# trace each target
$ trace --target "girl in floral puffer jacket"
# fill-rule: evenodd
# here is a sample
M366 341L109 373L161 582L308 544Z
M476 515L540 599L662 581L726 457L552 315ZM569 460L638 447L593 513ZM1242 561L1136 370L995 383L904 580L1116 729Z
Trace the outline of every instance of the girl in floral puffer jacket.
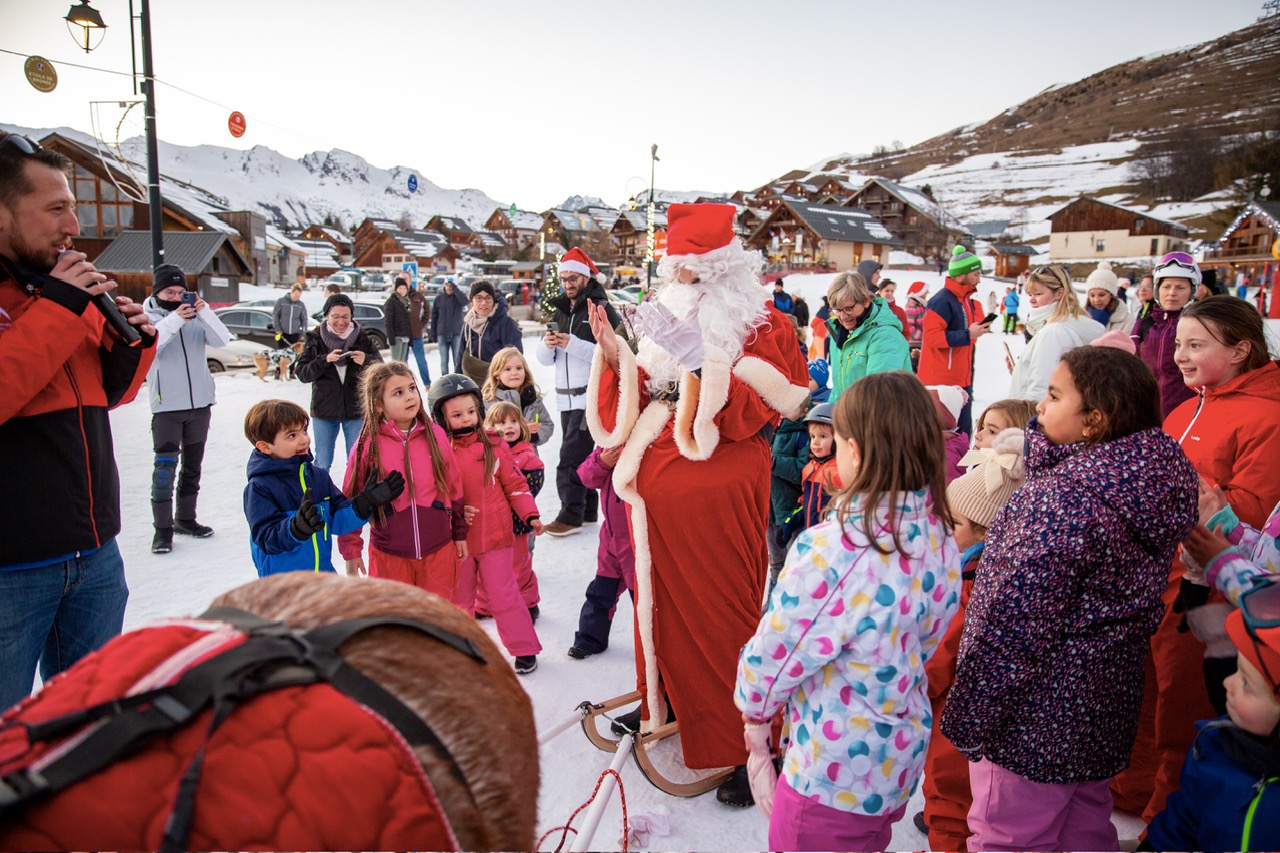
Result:
M959 556L948 525L943 453L930 396L910 373L889 372L869 375L850 386L837 403L833 419L839 475L848 486L836 497L830 517L802 533L792 548L758 629L741 653L734 700L744 715L751 756L747 767L756 801L770 815L770 850L884 850L920 778L932 720L924 669L958 607L960 587ZM786 707L791 741L775 791L768 745L770 718ZM882 427L885 422L902 425L891 435Z

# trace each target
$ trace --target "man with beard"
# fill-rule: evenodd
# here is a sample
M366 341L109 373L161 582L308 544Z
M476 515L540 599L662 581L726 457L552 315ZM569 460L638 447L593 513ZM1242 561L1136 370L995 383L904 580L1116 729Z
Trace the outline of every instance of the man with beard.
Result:
M79 231L74 197L68 183L69 160L25 137L9 134L0 139L0 389L0 445L6 458L0 472L0 709L7 708L30 693L37 664L45 682L120 632L128 591L116 538L120 530L119 483L107 410L134 398L154 358L155 331L140 305L122 297L115 299L120 311L143 337L137 346L126 346L107 326L92 298L115 288L79 251L65 251Z
M625 446L615 468L614 485L630 507L636 556L638 663L647 728L666 721L665 693L679 721L684 762L690 768L738 767L717 794L722 803L750 806L741 718L732 701L737 655L758 622L768 562L765 537L770 481L770 435L782 417L796 417L809 396L807 368L791 320L775 308L759 279L763 258L745 250L733 231L734 207L720 204L675 205L668 212L668 253L659 266L662 282L655 299L638 310L639 345L636 356L617 340L602 308L592 309L591 325L599 343L589 383L587 421L601 447Z
M536 351L538 362L553 366L557 405L561 420L562 438L556 480L561 507L556 519L544 529L552 536L565 536L579 533L584 522L592 523L598 520L598 493L583 485L576 470L596 446L585 422L587 381L597 344L588 317L589 305L598 305L606 312L611 330L621 323L603 288L603 279L590 257L580 248L572 248L559 262L558 275L564 294L552 300L555 311L542 345Z

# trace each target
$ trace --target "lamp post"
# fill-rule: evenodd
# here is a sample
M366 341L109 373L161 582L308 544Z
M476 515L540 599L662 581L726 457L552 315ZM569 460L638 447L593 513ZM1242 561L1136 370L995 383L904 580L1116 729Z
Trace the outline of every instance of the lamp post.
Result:
M649 187L649 195L647 213L647 232L646 291L651 290L653 272L655 248L655 183L654 183L656 164L659 160L656 152L658 147L656 143L651 146L651 177Z
M162 202L160 193L155 103L155 80L153 64L150 19L150 0L140 0L140 15L135 16L133 0L129 1L130 22L137 16L140 25L143 66L142 80L139 85L136 63L136 53L131 25L131 53L133 57L133 70L134 92L136 96L140 85L144 96L145 136L146 144L149 218L154 268L164 263L164 251L162 225ZM69 29L80 28L83 32L83 49L88 53L98 45L90 46L90 32L96 30L105 30L106 26L97 10L91 7L88 0L80 0L70 10L65 18ZM82 39L76 38L79 47Z

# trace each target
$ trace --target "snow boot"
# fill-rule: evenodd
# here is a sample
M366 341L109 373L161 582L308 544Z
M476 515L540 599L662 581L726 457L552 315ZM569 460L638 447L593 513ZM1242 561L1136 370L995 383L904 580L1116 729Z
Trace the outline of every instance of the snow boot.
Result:
M157 528L154 536L150 551L154 554L165 554L172 552L173 528Z
M514 663L515 672L519 675L526 675L535 671L538 665L536 655L527 655L525 656L517 656Z
M596 653L577 645L571 645L567 651L568 656L576 660L582 660Z
M641 706L637 706L633 711L615 717L610 726L611 732L619 737L625 737L640 730L641 722ZM666 723L671 723L677 719L674 710L668 702L668 710Z
M729 778L718 787L716 795L717 802L737 808L745 808L754 805L754 798L751 791L749 779L745 765L736 766Z
M173 529L173 531L179 534L191 536L197 538L207 538L213 535L214 532L212 528L201 524L193 519L189 520L175 519Z
M532 621L536 623L538 619L540 614L540 607L536 604L528 608L528 611Z

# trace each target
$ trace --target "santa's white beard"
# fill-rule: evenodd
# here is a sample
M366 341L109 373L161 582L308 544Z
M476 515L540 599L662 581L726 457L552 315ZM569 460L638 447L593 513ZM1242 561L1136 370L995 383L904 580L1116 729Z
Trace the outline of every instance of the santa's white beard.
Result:
M726 353L731 364L739 359L746 344L755 338L756 329L768 316L765 291L754 277L733 281L730 275L709 283L699 282L688 285L673 281L664 283L654 297L680 320L687 317L696 309L701 326L704 348L712 346ZM654 395L678 380L686 370L678 361L646 336L641 336L637 353L637 362L648 374L647 390Z

